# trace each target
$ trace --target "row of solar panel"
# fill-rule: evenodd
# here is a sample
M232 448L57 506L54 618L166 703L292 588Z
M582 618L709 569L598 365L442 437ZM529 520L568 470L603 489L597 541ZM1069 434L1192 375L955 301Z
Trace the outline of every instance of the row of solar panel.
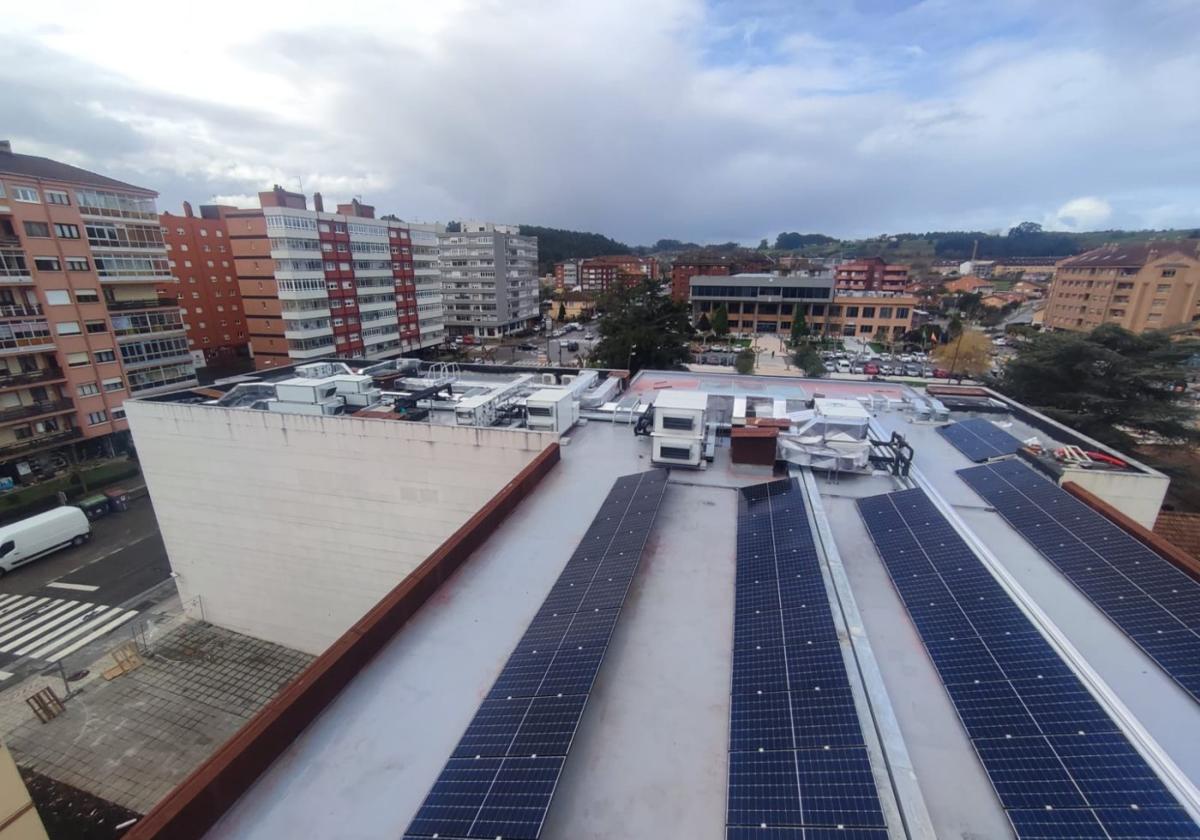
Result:
M872 840L887 838L884 820L803 499L797 481L789 479L745 488L740 495L738 520L727 830L728 838L825 838Z
M1062 659L1015 604L923 492L911 490L858 500L859 509L878 551L1019 838L1200 837L1200 831L1168 789Z
M405 838L506 838L537 840L558 780L665 489L666 471L657 470L619 478L496 680L406 832Z
M1194 698L1200 701L1200 583L1093 509L1019 462L1010 461L962 470L958 475L979 495L995 508L1011 525Z
M1022 444L1017 438L1000 429L992 422L979 418L971 418L938 427L938 432L969 459L978 463L1013 454L1019 450Z

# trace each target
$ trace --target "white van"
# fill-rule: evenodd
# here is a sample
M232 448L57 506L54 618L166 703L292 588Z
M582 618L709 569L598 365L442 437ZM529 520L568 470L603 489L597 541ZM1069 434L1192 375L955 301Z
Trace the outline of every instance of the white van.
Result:
M91 524L81 508L67 505L51 510L5 526L0 526L0 575L15 568L68 545L80 545L91 537Z
M837 360L836 367L837 372L842 373L851 373L851 367L850 362L844 359Z

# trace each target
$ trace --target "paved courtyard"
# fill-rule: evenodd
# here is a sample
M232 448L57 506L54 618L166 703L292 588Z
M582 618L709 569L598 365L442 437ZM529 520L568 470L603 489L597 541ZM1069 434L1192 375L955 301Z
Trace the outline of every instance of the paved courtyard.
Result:
M309 655L201 623L187 622L168 630L156 641L143 666L112 681L92 679L67 704L67 711L45 725L30 714L6 736L17 764L141 814L146 812L262 707L312 659ZM100 662L98 670L112 662Z

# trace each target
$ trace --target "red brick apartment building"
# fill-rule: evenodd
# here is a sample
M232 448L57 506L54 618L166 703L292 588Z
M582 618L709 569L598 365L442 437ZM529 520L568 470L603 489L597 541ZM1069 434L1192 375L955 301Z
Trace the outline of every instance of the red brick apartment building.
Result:
M227 231L221 213L235 208L201 207L201 216L196 216L190 203L184 201L182 217L165 211L159 219L169 259L174 282L158 286L159 295L177 300L187 329L188 343L197 364L221 364L249 355L249 339Z
M374 208L356 201L337 206L337 213L326 213L320 193L313 195L314 209L308 210L306 196L277 187L259 194L260 209L213 208L225 224L256 368L282 366L335 354L372 359L392 357L421 346L411 236L408 228L399 223L375 218Z
M582 292L595 296L606 292L621 285L630 285L645 277L656 279L661 275L657 259L640 257L633 255L614 255L559 262L555 266L555 287L560 290L571 290L578 286Z
M694 276L727 276L735 274L750 274L770 272L774 267L774 262L767 256L747 255L732 256L722 255L686 254L674 259L671 268L671 293L674 300L686 303L690 297L690 281Z
M841 264L835 269L835 287L841 291L869 291L904 292L909 281L909 265L891 264L879 257L869 257Z

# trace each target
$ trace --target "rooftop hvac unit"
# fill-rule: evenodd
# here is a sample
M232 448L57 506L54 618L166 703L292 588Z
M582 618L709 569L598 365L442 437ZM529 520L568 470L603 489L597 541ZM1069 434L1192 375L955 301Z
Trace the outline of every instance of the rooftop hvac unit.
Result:
M703 392L687 391L662 391L657 396L654 403L654 420L653 435L677 438L702 439L704 435L707 400L707 394Z
M562 433L570 429L578 419L578 410L570 392L562 389L544 389L533 393L526 400L526 426L532 430Z
M697 467L701 465L703 458L704 442L702 438L679 438L659 436L654 436L652 443L652 462L656 464Z
M541 373L541 380L542 384L554 385L558 384L556 375L552 373Z

